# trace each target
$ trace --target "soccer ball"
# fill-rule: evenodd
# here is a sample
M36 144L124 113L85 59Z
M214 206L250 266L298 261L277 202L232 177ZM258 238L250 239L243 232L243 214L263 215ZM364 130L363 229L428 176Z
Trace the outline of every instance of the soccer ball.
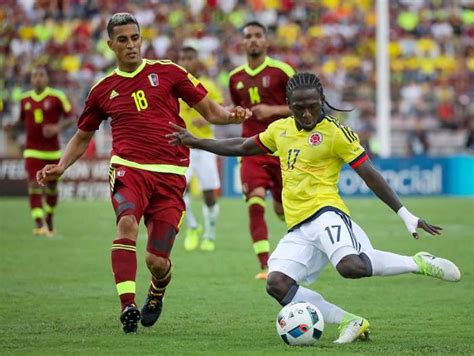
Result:
M276 324L277 332L285 343L292 346L304 346L311 345L317 341L322 335L324 328L324 321L321 312L312 304L305 302L298 302L296 303L291 303L282 308L277 317Z

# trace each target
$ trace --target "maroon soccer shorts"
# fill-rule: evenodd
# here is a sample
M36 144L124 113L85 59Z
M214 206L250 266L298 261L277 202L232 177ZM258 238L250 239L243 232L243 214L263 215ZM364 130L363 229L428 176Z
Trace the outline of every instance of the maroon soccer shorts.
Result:
M125 215L134 215L138 223L143 216L146 224L150 221L160 221L168 224L175 228L176 232L179 230L179 226L185 210L185 205L183 199L183 195L186 185L185 177L180 175L174 174L158 173L122 166L111 167L109 174L111 189L111 198L118 222L120 218Z
M28 181L36 181L36 175L37 171L41 170L45 165L50 164L56 164L60 161L58 160L45 160L34 158L25 158L25 170L27 173Z
M266 155L268 156L258 156L242 157L241 162L241 179L243 192L248 199L249 195L255 188L262 187L270 191L274 200L281 203L282 199L281 195L282 191L282 180L279 159L276 157Z

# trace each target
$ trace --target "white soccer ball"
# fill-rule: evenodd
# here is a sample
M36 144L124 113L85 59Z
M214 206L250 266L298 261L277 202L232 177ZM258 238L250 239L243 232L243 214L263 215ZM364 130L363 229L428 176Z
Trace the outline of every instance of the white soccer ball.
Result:
M295 303L291 303L282 308L277 317L276 324L277 332L285 343L292 346L304 346L311 345L317 341L322 335L324 328L324 320L322 314L315 306L310 303L304 302L299 302Z

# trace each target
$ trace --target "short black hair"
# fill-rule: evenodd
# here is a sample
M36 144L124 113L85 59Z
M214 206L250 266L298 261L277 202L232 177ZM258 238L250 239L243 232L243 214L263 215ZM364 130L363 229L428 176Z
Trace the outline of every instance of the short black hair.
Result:
M131 24L133 24L137 25L139 31L140 31L140 27L138 22L135 17L131 14L126 12L120 12L122 13L117 13L113 14L111 18L109 20L107 26L107 30L109 38L111 38L115 27L120 26Z
M242 32L248 27L253 26L258 27L262 29L265 35L267 34L267 30L265 26L261 23L257 21L251 21L249 22L248 22L243 26L241 30Z
M323 106L323 113L324 111L324 105L335 111L349 112L353 110L338 109L334 107L328 103L325 97L321 81L315 74L308 72L301 72L295 74L288 82L286 88L286 94L288 103L292 102L291 101L291 97L294 91L300 89L316 89L320 96Z
M190 46L185 46L180 49L180 52L191 52L197 56L198 55L198 51L194 47Z

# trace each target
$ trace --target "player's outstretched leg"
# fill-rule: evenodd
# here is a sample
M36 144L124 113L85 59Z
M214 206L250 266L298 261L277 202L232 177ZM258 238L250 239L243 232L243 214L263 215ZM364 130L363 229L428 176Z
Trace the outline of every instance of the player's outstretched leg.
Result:
M318 293L309 289L299 286L293 279L281 272L273 271L269 274L267 281L267 292L279 302L283 306L293 302L306 301L316 306L321 312L326 323L339 324L339 338L333 342L341 344L352 342L357 339L368 339L369 333L369 322L362 317L349 313L337 306L328 302Z
M434 256L426 252L420 252L413 256L405 256L389 252L377 250L373 248L367 235L360 226L351 220L350 224L353 230L353 236L362 248L360 254L356 257L357 251L353 251L353 255L347 256L340 260L332 261L333 264L342 276L352 278L358 278L370 276L388 276L409 273L421 274L434 277L448 281L457 281L461 279L461 274L457 266L452 261Z
M448 260L443 258L437 257L427 252L418 252L413 258L415 262L420 269L414 273L430 276L441 279L447 281L456 282L461 279L461 273L458 267L452 262Z
M265 199L259 196L252 196L248 199L249 219L249 226L253 244L254 251L258 258L259 259L261 271L254 277L257 279L266 279L268 274L268 263L270 247L268 236L268 231L266 222L264 217L265 211Z
M372 249L363 251L358 257L354 255L343 258L335 268L344 276L349 273L349 278L357 278L368 276L388 276L409 273L421 274L441 279L447 281L455 282L461 280L461 274L459 268L452 262L446 259L437 257L427 252L420 252L413 256L405 256L396 254L389 252ZM357 273L355 269L360 263L356 262L360 259L364 263L366 272ZM341 271L342 264L348 268L343 268L346 272ZM356 273L351 277L350 273Z

